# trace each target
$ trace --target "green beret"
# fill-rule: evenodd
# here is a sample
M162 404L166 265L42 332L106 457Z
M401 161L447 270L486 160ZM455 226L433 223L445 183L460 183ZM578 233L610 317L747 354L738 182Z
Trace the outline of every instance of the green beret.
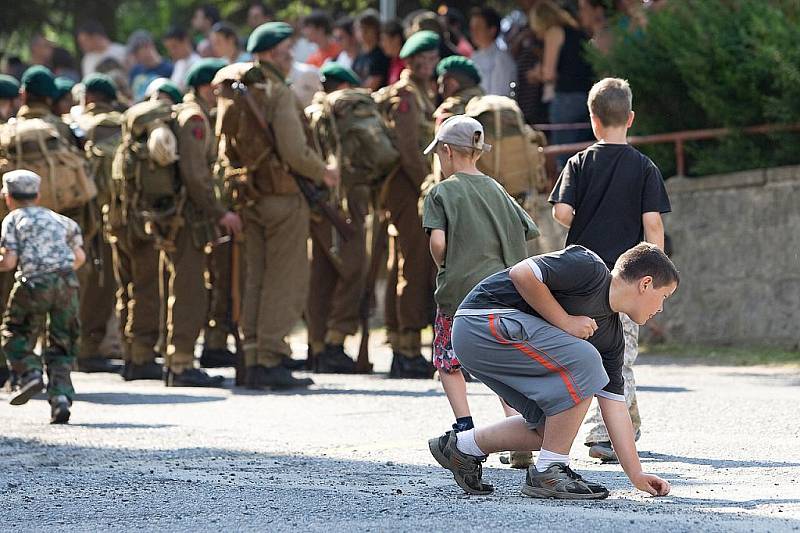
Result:
M165 81L159 86L157 90L166 94L172 99L175 104L181 103L183 101L183 97L181 92L179 88L175 84L170 81Z
M185 79L187 86L194 87L210 84L213 79L216 72L228 64L225 60L217 58L204 58L193 63L187 72Z
M443 59L438 63L436 70L437 75L440 76L450 72L458 72L468 76L477 84L481 83L481 77L474 62L470 59L463 56L454 55Z
M12 99L18 96L20 88L20 83L14 77L4 74L0 74L0 99Z
M55 78L54 82L56 89L53 99L55 101L59 100L65 96L70 93L75 84L73 80L66 77L60 76Z
M250 34L247 44L247 52L252 53L256 53L269 50L273 48L281 42L293 35L294 31L291 25L283 22L268 22L259 26Z
M360 86L361 82L357 75L353 70L342 65L334 61L327 61L321 68L319 72L321 81L324 82L329 79L338 80L336 81L348 83L354 86Z
M423 30L412 34L405 43L400 52L399 57L402 59L406 59L414 55L424 52L434 50L438 50L441 40L438 34L429 30Z
M40 65L35 65L28 68L23 74L21 80L21 86L27 92L34 95L50 98L54 98L57 92L55 84L55 77L51 71L47 67Z
M86 91L105 95L111 100L115 100L117 97L117 88L115 83L111 77L105 74L96 73L88 75L83 81L83 83Z

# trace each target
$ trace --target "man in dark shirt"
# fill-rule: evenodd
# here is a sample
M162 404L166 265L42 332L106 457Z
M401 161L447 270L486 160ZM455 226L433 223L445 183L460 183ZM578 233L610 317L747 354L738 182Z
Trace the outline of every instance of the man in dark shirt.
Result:
M522 414L484 428L446 434L428 441L431 453L442 466L452 472L457 483L469 494L489 494L494 488L482 482L481 463L489 453L514 449L540 450L535 467L530 467L522 493L530 497L569 499L604 499L609 493L603 486L585 480L569 468L569 451L593 397L597 396L602 412L623 467L634 486L653 495L666 495L671 487L665 480L643 473L635 447L633 427L624 402L622 371L624 345L619 313L625 313L640 325L662 310L664 300L676 290L680 279L674 265L658 247L644 242L622 254L611 273L596 254L579 245L526 259L513 267L486 278L464 299L456 314L452 331L452 346L462 366Z
M362 51L355 59L352 66L363 82L363 86L375 91L387 84L387 80L390 60L379 45L381 26L379 16L372 10L367 10L359 16L355 26L356 36L361 45Z
M592 86L588 100L593 130L599 142L569 159L549 199L553 206L553 216L558 222L569 228L566 244L578 244L590 249L601 257L608 267L612 268L620 254L643 240L664 248L664 234L661 214L671 210L661 173L652 161L627 143L627 131L634 119L631 90L626 80L607 78ZM623 369L625 380L625 394L635 431L639 436L641 423L635 391L635 382L632 366L638 354L638 326L624 314L621 318L625 334L625 363ZM586 423L591 426L585 441L591 456L606 462L615 462L616 458L598 407Z

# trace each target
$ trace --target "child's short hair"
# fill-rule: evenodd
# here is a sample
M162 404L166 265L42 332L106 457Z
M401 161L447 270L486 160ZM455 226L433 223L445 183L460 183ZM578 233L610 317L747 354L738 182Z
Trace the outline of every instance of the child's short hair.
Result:
M650 243L643 242L621 254L615 264L614 269L619 275L621 279L627 282L634 282L646 276L651 276L655 287L659 288L674 284L679 285L680 277L678 270L666 254L658 247Z
M588 107L592 115L598 118L601 124L606 127L621 126L626 125L632 109L632 94L628 81L618 78L604 78L591 88L588 98Z
M8 195L13 199L18 202L32 202L38 197L38 193L25 193L9 192Z

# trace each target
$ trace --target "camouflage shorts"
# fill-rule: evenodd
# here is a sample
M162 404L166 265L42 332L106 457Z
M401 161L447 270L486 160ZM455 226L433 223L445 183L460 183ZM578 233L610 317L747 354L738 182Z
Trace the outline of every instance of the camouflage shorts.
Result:
M12 370L18 374L22 374L30 370L43 368L42 360L46 366L48 377L48 394L52 396L63 394L72 399L74 393L70 377L70 370L77 354L77 342L79 334L79 313L78 280L74 272L45 274L25 281L19 280L15 282L3 320L2 329L2 347ZM41 358L33 353L38 339L46 331L47 335Z

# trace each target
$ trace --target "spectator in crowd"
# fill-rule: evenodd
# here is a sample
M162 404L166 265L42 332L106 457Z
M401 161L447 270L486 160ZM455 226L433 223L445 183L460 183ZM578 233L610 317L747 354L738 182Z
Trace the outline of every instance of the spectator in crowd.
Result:
M464 34L466 23L463 13L459 10L451 6L441 5L438 11L441 18L441 23L445 26L446 34L450 41L455 47L458 53L466 57L472 57L474 49L469 40Z
M212 28L210 35L210 39L212 44L213 56L221 58L230 63L250 61L251 55L242 50L238 35L234 27L230 24L226 22L218 22Z
M253 2L248 9L247 16L247 24L251 31L263 24L274 20L274 13L261 2Z
M473 61L477 67L482 79L481 86L487 94L507 96L511 94L512 83L515 83L517 66L510 54L506 51L499 48L497 43L501 20L497 11L489 6L473 10L470 16L470 32L477 48L472 57Z
M149 32L145 30L137 30L131 34L128 40L128 53L133 57L134 63L130 71L129 79L134 101L144 100L146 88L155 78L170 78L173 68L171 63L163 59L156 49L155 44Z
M352 67L362 81L363 86L374 91L388 84L388 73L390 65L389 57L384 52L379 45L381 33L381 27L379 15L373 10L366 10L359 16L355 26L356 36L361 45L361 52L356 58Z
M173 26L164 36L162 41L169 57L173 64L173 69L171 80L182 90L186 89L185 77L189 69L200 57L193 49L191 41L186 30L178 26Z
M359 52L359 44L356 38L353 18L349 16L345 16L338 19L335 24L333 30L333 40L343 49L335 59L337 63L347 68L351 68Z
M381 30L380 39L380 47L389 59L389 64L387 72L387 86L396 82L400 79L400 74L405 67L405 61L398 56L405 42L404 30L400 21L395 18L384 23Z
M544 123L548 121L548 105L541 101L541 86L538 75L538 67L540 63L543 49L543 43L532 30L528 22L528 14L538 0L517 0L518 9L507 16L502 22L507 48L517 65L517 79L514 94L527 123L531 124Z
M37 33L31 38L29 47L30 51L30 59L32 64L37 64L47 66L48 68L52 68L52 59L54 51L54 44L42 35Z
M342 51L341 46L335 42L332 37L333 23L330 16L325 11L315 11L303 19L302 26L302 32L304 37L317 46L317 50L306 59L306 63L310 64L318 68L328 60L334 60Z
M612 35L609 27L605 1L603 0L579 0L578 22L582 29L591 37L592 45L604 54L608 52L612 43Z
M19 80L24 72L29 66L18 56L8 56L4 59L2 73L13 77Z
M213 57L213 48L210 38L210 34L213 26L221 20L221 16L217 7L209 4L205 4L196 9L192 18L191 23L193 30L201 34L202 38L197 44L197 53L202 57Z
M303 107L310 105L315 94L323 89L320 79L318 68L310 64L294 61L288 78L291 82L291 88Z
M15 116L19 106L19 100L20 84L17 79L7 74L0 74L0 124L7 122L9 118Z
M55 75L68 78L76 83L80 80L80 74L78 70L77 62L71 53L62 47L54 47L51 61L52 70Z
M127 108L132 100L132 93L130 88L128 76L126 68L114 58L108 57L98 64L96 68L96 73L108 75L113 81L117 89L117 97L116 104L123 110Z
M439 54L441 59L455 55L461 55L456 47L450 40L449 35L439 18L437 14L426 10L422 10L411 17L411 22L409 26L408 34L411 35L420 31L425 30L433 31L440 37Z
M584 56L584 48L589 38L572 16L550 0L540 0L531 11L530 20L531 27L544 41L543 59L538 72L538 79L544 86L542 100L550 102L549 115L550 123L586 123L589 118L587 103L587 96L593 80L593 70ZM591 129L571 129L552 132L551 143L556 144L577 143L591 138ZM571 154L566 154L558 157L559 169L564 165Z
M120 65L126 65L126 50L125 46L111 41L108 37L104 28L99 22L90 20L80 25L77 30L76 35L77 44L83 55L81 66L83 77L97 72L97 66L105 59L110 57L117 61Z

